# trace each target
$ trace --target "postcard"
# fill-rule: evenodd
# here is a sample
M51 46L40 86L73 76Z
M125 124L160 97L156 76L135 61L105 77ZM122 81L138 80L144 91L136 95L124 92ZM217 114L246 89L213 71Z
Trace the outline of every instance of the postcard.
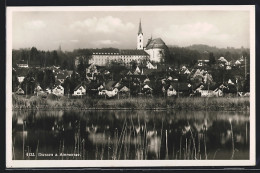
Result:
M82 7L77 6L65 7L54 6L38 7L7 7L6 29L7 33L6 86L6 168L94 167L153 167L198 166L254 166L256 161L255 128L255 9L254 5L204 6L162 6L90 6Z

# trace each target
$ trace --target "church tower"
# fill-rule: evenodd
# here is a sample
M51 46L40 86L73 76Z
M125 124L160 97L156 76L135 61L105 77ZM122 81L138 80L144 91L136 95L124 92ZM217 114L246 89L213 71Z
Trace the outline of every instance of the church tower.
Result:
M137 38L137 49L139 50L143 50L143 35L142 31L141 20L140 20L138 33Z

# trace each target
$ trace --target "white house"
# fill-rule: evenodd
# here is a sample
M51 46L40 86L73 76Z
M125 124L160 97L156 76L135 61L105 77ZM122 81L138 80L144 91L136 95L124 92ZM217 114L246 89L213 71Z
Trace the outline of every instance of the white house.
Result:
M24 95L25 93L23 89L19 87L16 92L16 94L20 95Z
M37 86L34 91L34 94L38 95L36 96L40 95L45 94L43 90L40 85L37 85Z
M52 91L52 93L58 96L63 96L64 94L64 87L60 86L62 85L58 85L54 87Z
M29 66L28 67L28 62L26 62L23 60L21 60L18 64L17 62L17 66L20 68L28 68Z
M167 90L167 96L172 96L177 94L176 90L174 89L172 85L171 84Z
M74 90L74 91L73 95L76 96L81 96L86 94L86 88L82 85L78 85Z
M20 84L21 83L22 83L25 77L26 76L19 76L17 77Z

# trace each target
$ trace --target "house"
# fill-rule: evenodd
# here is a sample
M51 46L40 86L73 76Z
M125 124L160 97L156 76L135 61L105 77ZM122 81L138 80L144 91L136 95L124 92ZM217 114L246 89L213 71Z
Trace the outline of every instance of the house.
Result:
M24 80L25 76L17 76L19 83L22 83Z
M119 92L122 93L126 93L130 92L130 89L128 87L124 86L123 85L120 89L119 87Z
M73 96L74 95L75 96L79 96L86 95L86 90L85 86L84 86L81 84L77 86L74 90Z
M223 91L224 88L224 91L227 87L222 84L215 84L207 85L205 84L201 84L196 87L194 92L196 93L200 93L201 97L222 97L224 92Z
M20 87L18 87L17 91L15 93L19 95L24 95L25 94L24 90Z
M184 74L190 74L191 72L190 73L189 69L186 69L184 72Z
M95 80L96 78L95 79L96 75L98 75L100 73L97 66L94 64L89 65L86 69L86 78L90 80ZM109 74L110 72L109 71L105 71L104 75L105 74Z
M47 87L45 91L47 94L51 94L52 92L52 88L51 90L48 86L48 89Z
M229 62L223 57L221 57L217 60L221 63L227 64Z
M134 72L134 75L139 75L141 72L140 68L137 66Z
M224 93L223 90L224 89L228 88L224 85L222 84L218 86L218 88L217 86L213 92L214 96L218 97L222 97Z
M172 85L170 85L167 90L167 96L173 96L177 95L177 91L174 89Z
M28 64L29 63L24 61L26 60L22 60L18 62L17 65L18 67L23 68L29 68Z
M58 96L63 96L64 94L64 86L63 88L60 84L58 85L53 88L52 93Z
M145 94L152 94L152 90L154 90L147 84L145 84L142 89L142 92Z
M133 75L131 71L127 71L129 72L125 75Z
M54 77L56 77L56 81L57 79L61 84L64 83L64 82L67 77L64 73L59 73Z
M45 93L39 84L35 87L34 92L34 94L38 95L36 96L42 95L46 94Z
M149 69L157 69L157 64L156 66L152 65L152 63L148 61L146 67Z
M29 68L17 68L16 71L16 73L19 83L22 83L27 75L29 71Z
M115 81L110 81L105 85L104 89L107 90L111 91L116 87L114 86L118 83Z
M241 64L242 63L238 60L236 61L235 61L234 65L236 66L240 66Z
M145 84L148 84L150 81L151 80L147 77L144 81Z
M205 66L209 64L209 60L198 60L198 62L197 66L201 67Z

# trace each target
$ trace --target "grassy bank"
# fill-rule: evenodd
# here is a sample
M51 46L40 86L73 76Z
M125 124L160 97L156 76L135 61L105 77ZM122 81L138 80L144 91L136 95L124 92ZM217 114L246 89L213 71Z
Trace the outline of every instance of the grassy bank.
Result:
M13 109L164 109L187 110L213 110L211 111L226 110L249 111L249 107L250 103L248 97L234 97L230 98L226 97L212 98L190 97L181 98L138 98L116 99L94 99L87 97L75 99L70 99L66 97L43 98L35 96L28 97L13 95Z

